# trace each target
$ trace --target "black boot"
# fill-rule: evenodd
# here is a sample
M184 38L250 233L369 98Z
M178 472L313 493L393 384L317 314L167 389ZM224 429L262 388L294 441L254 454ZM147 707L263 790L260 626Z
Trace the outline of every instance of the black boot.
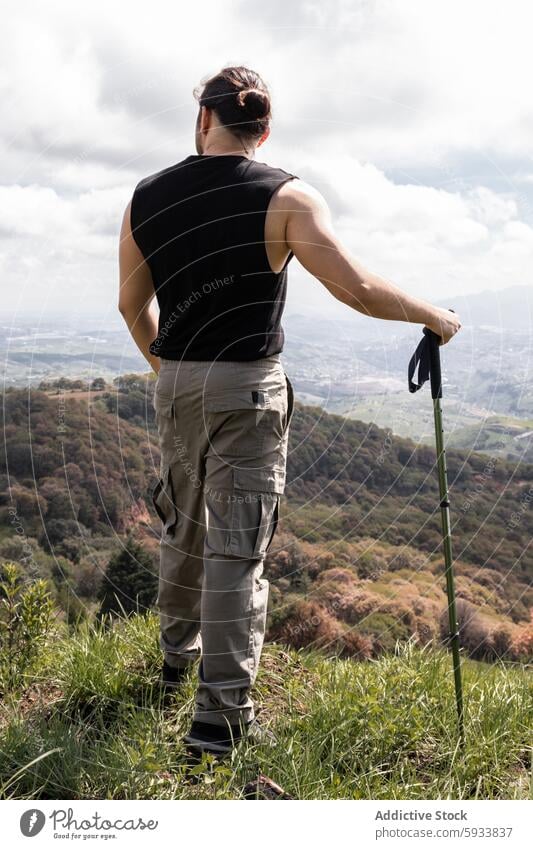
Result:
M228 754L240 742L245 738L256 744L271 746L275 745L277 741L273 733L262 726L254 719L249 722L235 725L218 725L197 721L193 721L190 731L184 738L184 742L191 753L197 755L206 752L219 757Z
M181 685L185 679L187 672L187 667L179 668L173 667L169 665L164 660L159 680L160 688L165 694L170 694L176 691Z

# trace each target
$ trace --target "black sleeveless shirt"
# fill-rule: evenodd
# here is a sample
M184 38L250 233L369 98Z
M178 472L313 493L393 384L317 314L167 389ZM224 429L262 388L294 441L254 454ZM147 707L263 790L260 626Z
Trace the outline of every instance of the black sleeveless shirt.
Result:
M288 264L293 255L291 251L280 273L271 271L265 247L264 231L269 200L279 185L297 176L240 155L190 155L180 162L143 179L136 185L131 204L131 232L151 271L160 311L157 337L150 344L150 353L167 359L206 360L249 360L263 358L282 351L284 339L281 318L285 302Z

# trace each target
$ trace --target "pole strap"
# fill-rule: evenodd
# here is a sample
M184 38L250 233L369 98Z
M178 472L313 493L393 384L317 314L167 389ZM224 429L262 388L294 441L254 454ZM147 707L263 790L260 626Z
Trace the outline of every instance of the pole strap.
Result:
M426 332L427 328L424 327L424 334L410 360L408 370L408 380L409 390L412 394L419 390L430 377L430 356L429 337ZM418 378L416 382L412 379L418 366Z
M408 386L411 393L418 391L429 378L431 384L431 395L434 400L442 398L442 385L440 355L439 349L441 342L440 337L426 326L423 327L423 336L410 360L408 370ZM413 378L418 367L418 378L416 382Z
M450 506L450 504L449 500L445 499L440 502L440 507L443 508L449 508Z
M408 372L408 386L411 393L418 391L429 378L430 378L432 399L442 398L442 387L439 345L439 337L427 327L423 327L423 337L422 337L409 363ZM418 381L416 382L412 379L418 366Z

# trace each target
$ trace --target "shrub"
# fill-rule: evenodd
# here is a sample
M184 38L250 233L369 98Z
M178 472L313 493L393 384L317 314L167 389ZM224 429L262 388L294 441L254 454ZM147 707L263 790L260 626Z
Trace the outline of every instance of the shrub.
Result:
M407 640L410 635L409 628L391 613L382 612L378 611L371 614L363 620L359 627L364 634L371 634L373 637L374 651L380 653L394 651L397 640Z
M300 543L293 539L288 539L284 540L281 534L277 541L279 547L271 551L267 556L265 564L265 570L269 578L275 579L283 577L289 577L291 582L295 582L302 577L306 567L307 559Z
M355 589L343 599L342 605L339 609L338 615L348 624L356 624L366 619L372 613L381 607L383 603L383 599L377 594L360 589Z
M47 587L47 582L41 579L28 583L22 582L20 566L11 562L5 562L0 571L0 686L4 691L13 690L19 687L29 666L38 654L50 631L54 609L52 599Z
M360 633L352 629L348 629L331 615L326 608L314 601L296 600L289 607L284 615L274 617L268 636L270 640L284 643L289 646L298 649L311 647L325 650L327 653L342 657L351 657L359 659L369 659L373 652L373 641L371 637Z
M530 622L520 629L514 639L512 645L512 650L514 655L530 662L533 657L533 611L532 609Z
M475 607L463 598L457 598L456 603L457 618L460 635L460 644L473 659L485 659L489 657L492 651L492 641L490 629ZM449 636L448 608L441 612L440 623L441 638L447 643Z
M345 656L360 660L370 659L374 653L374 641L372 636L360 633L352 628L343 634L343 641L344 647L340 655Z
M103 569L99 562L100 558L95 559L94 554L89 557L82 558L75 571L75 582L76 592L80 595L86 598L96 598L98 594L102 580Z
M417 551L411 548L401 548L398 550L394 550L388 562L388 569L392 572L404 569L416 570L418 571L427 568L428 561L428 557L422 552Z
M354 573L349 569L342 567L334 567L324 571L320 574L318 579L320 583L331 582L342 584L354 584Z
M385 558L368 551L364 552L358 557L356 565L358 576L362 579L366 579L375 580L387 570L387 564Z
M339 642L342 636L342 627L328 612L325 608L314 601L296 600L288 608L284 616L277 617L277 621L273 621L268 635L271 640L278 641L297 649L312 646L316 648L332 648L335 652L339 647Z
M499 624L491 631L491 659L511 659L513 635L509 627L505 624Z

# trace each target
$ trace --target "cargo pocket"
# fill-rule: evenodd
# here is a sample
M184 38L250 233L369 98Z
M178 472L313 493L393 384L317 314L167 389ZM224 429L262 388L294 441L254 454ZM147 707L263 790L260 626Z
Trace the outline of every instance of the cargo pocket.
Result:
M259 389L231 389L227 389L216 393L207 394L205 398L205 410L209 412L223 412L235 410L253 410L260 411L272 408L271 401L269 393L265 390Z
M231 495L231 518L225 553L227 554L255 559L262 559L270 546L278 525L280 493L283 488L282 476L276 472L258 471L250 469L240 469L234 468L233 473L234 486Z
M176 526L178 517L177 510L175 503L172 475L170 466L166 466L162 471L162 475L156 484L152 491L152 501L156 511L162 523L162 528L163 534L171 534Z
M275 428L278 415L275 404L268 391L258 388L241 389L236 387L206 394L204 401L205 417L211 443L217 455L235 458L242 454L256 457L260 456L268 434Z
M267 391L263 389L225 389L227 390L206 395L204 403L205 412L210 415L211 419L216 418L211 414L222 413L233 413L240 414L245 417L248 424L259 425L264 418L267 410L272 409L272 401ZM220 416L221 420L228 417Z
M161 457L161 469L162 469L176 460L176 449L175 438L178 425L176 418L175 399L160 394L156 389L153 399L153 405L155 412L155 423L157 428L159 440L159 446Z

